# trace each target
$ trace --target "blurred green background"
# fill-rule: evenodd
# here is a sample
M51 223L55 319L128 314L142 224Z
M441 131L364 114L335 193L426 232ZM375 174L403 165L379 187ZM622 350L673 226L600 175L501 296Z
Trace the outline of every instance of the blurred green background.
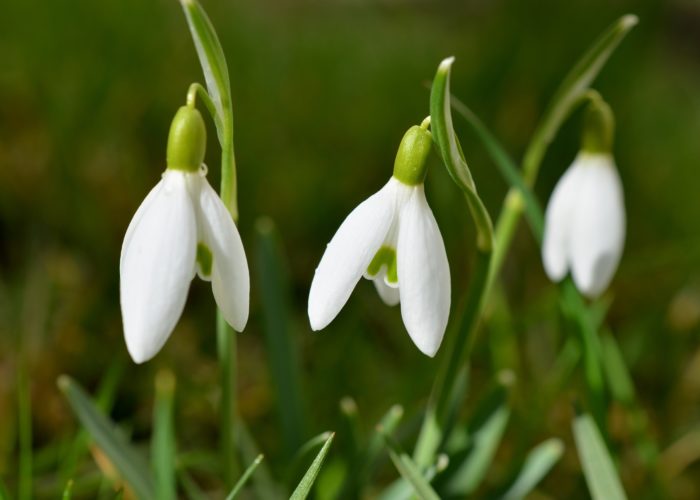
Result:
M299 354L309 436L340 425L338 402L347 394L356 400L366 430L394 403L403 404L415 416L426 402L436 365L413 346L404 330L398 309L384 307L370 283L363 280L338 318L323 333L311 333L305 313L309 284L326 244L350 210L386 182L402 133L428 115L428 84L441 58L456 55L451 90L478 114L518 160L552 92L581 53L616 18L631 11L641 18L594 84L617 114L615 154L625 188L629 230L623 260L609 294L609 321L630 368L651 435L672 465L683 459L663 452L700 426L700 8L696 0L533 2L516 1L293 0L203 1L227 54L233 90L242 236L252 270L252 310L248 329L238 336L240 412L272 462L283 460L262 326L254 229L258 217L269 216L278 227L288 269L294 342ZM125 229L136 208L163 171L167 130L192 81L204 82L181 8L175 0L70 1L8 0L0 13L0 430L0 475L12 489L16 467L16 373L22 349L30 366L34 449L45 450L71 437L77 424L55 385L56 376L66 372L93 391L111 365L124 370L112 416L132 427L135 441L149 437L154 374L159 367L173 368L178 379L177 428L180 449L216 447L218 387L212 298L209 285L195 279L183 317L165 348L153 361L138 367L130 361L123 341L118 300L118 258ZM500 308L485 323L474 359L470 401L477 397L497 370L511 369L516 377L513 418L487 482L498 484L511 460L549 435L563 438L568 454L539 490L556 499L587 497L570 435L571 403L582 390L576 374L553 401L539 395L565 337L558 327L556 290L545 278L534 240L523 222L500 280L509 315ZM469 281L474 230L457 190L435 156L425 189L446 242L452 272L454 313ZM454 120L481 195L495 220L507 188L479 142L459 117ZM625 487L633 498L649 496L649 475L615 406L610 413L610 430ZM536 191L543 204L577 150L580 118L577 114L566 125L545 159ZM700 498L700 436L682 442L688 466L669 476L663 488L675 498ZM51 497L53 455L36 461L37 497ZM219 149L209 120L209 180L218 182Z

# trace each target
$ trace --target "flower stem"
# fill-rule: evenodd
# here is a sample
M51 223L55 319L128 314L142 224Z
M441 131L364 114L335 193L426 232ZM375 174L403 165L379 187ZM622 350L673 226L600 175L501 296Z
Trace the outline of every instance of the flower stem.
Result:
M236 362L237 344L236 334L227 323L220 310L217 310L217 343L221 377L221 386L222 390L221 409L222 453L225 484L229 489L234 486L237 475L237 467L235 451L236 423L237 414L236 401ZM229 103L224 108L224 115L222 119L221 129L217 126L222 149L220 197L231 214L234 224L238 222L236 169L233 144L233 115L229 99L224 100Z

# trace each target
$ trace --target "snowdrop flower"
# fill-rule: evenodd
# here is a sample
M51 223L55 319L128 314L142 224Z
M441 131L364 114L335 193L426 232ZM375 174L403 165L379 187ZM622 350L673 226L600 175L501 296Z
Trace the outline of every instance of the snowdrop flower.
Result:
M309 296L308 313L313 331L323 329L334 319L346 302L361 277L372 280L381 299L388 305L401 304L402 319L411 339L424 354L434 357L442 341L450 311L450 274L444 243L432 212L426 201L423 184L426 171L426 160L433 144L427 121L421 127L415 126L408 130L402 139L396 159L392 177L382 189L356 207L344 221L328 245L314 276Z
M599 97L588 109L584 131L582 150L557 184L547 206L542 252L545 271L552 281L561 281L569 271L577 287L583 294L591 298L599 296L608 286L618 266L624 245L626 221L622 185L611 153L613 121L612 111Z
M230 214L206 178L206 169L203 164L206 138L204 124L200 113L192 107L181 107L174 118L169 134L167 156L168 166L160 181L149 193L136 212L126 232L120 257L120 295L124 332L128 351L137 364L151 359L161 349L177 323L185 305L190 283L195 274L212 283L213 295L227 322L237 331L242 331L247 322L249 302L249 271L240 236Z

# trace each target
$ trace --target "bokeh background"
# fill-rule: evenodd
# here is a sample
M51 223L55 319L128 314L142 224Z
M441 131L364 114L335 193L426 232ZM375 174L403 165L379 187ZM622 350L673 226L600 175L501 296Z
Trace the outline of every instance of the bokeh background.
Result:
M259 296L256 221L267 216L278 228L289 283L291 332L300 365L308 435L340 427L339 401L346 395L355 399L365 431L394 403L404 404L409 415L417 415L429 394L436 363L420 354L405 334L398 310L383 306L370 283L363 280L338 318L322 333L311 333L305 314L309 284L326 244L347 212L386 182L403 131L428 116L428 84L441 58L454 54L452 91L472 108L518 160L555 87L581 53L616 18L631 11L641 21L620 46L594 85L611 105L617 117L615 155L625 188L629 230L623 260L609 294L609 322L632 374L648 432L664 457L682 468L667 475L662 491L674 498L699 498L700 490L700 298L700 4L693 0L530 2L515 1L293 0L203 1L228 57L235 111L235 145L239 170L241 229L253 276L251 319L246 332L238 336L239 410L274 467L285 460L279 441L278 410L270 379ZM17 456L17 367L24 355L30 370L36 498L56 498L58 485L53 471L63 443L72 438L77 423L54 383L65 372L93 391L108 370L122 371L112 416L131 427L135 442L149 437L155 372L165 366L177 375L177 431L181 450L217 446L217 374L213 302L209 285L195 279L184 315L163 352L141 367L130 362L122 337L118 298L118 261L122 238L131 216L163 170L168 127L191 82L203 80L181 8L175 0L70 1L4 1L0 25L0 476L13 490ZM559 329L556 290L545 278L534 240L523 222L501 275L503 306L486 321L473 359L472 402L500 369L515 374L514 415L481 495L502 480L515 456L549 436L563 438L567 453L538 491L541 498L583 498L587 495L570 435L571 403L582 390L577 374L552 401L539 396L565 338ZM473 253L473 228L458 192L434 156L425 189L447 244L456 305L468 285ZM614 406L609 414L611 438L627 491L636 499L658 495L621 414ZM480 143L460 119L454 119L478 188L495 220L507 188ZM535 192L543 203L577 150L581 116L572 116L545 159ZM218 182L219 152L210 120L207 160L212 183ZM663 454L680 441L682 458ZM378 482L389 481L396 473L388 466Z

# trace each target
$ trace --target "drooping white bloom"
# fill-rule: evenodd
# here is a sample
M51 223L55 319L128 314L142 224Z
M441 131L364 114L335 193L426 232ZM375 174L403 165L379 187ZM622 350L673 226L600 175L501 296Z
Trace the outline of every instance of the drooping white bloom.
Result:
M196 111L184 107L178 112L171 128L168 150L168 167L160 181L149 193L138 209L128 227L122 247L120 261L120 297L124 332L128 351L137 364L151 359L161 349L177 323L184 308L191 280L198 274L204 280L211 281L214 298L226 321L237 331L242 331L247 323L249 304L249 270L240 236L229 212L206 178L206 169L201 163L204 154L203 143L205 139L201 117Z
M384 302L390 305L401 303L401 313L404 324L411 338L419 349L428 356L434 356L440 346L448 320L451 299L449 266L443 241L435 219L425 197L423 181L424 170L399 180L407 170L395 168L395 174L382 189L356 207L343 222L329 244L316 270L309 295L308 312L312 330L324 329L341 310L361 277L371 279ZM427 152L430 146L430 133L422 132L428 134Z
M587 297L597 297L607 288L619 264L624 244L626 223L622 185L612 157L609 153L594 153L582 151L556 185L546 210L544 238L542 250L544 267L547 274L552 281L560 281L570 272L578 289Z

